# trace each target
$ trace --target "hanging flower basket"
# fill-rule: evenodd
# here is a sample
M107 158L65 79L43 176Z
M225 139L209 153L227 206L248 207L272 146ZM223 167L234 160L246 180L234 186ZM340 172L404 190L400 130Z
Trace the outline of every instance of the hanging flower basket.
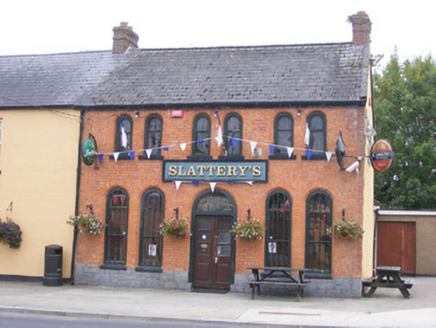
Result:
M188 222L187 218L183 217L181 218L175 217L177 218L171 218L167 221L165 221L159 225L156 229L160 234L169 236L174 237L185 237L187 228L188 226Z
M0 221L0 241L4 243L5 244L9 245L10 248L17 249L19 248L22 240L21 235L22 237L22 232L19 225L13 222L13 220L9 218L6 218L6 222L2 222L1 218Z
M236 238L240 238L244 239L248 241L254 241L261 240L263 235L264 229L263 225L259 220L253 219L247 218L249 219L243 220L238 219L238 222L231 228L230 232L234 234Z
M79 232L85 232L91 234L100 234L104 226L100 218L98 218L95 212L92 210L85 214L80 214L75 216L73 215L69 217L67 224L73 225L79 229Z
M348 240L354 240L363 236L364 231L361 224L351 220L343 219L342 220L338 220L334 222L332 227L328 231L329 234L339 239Z

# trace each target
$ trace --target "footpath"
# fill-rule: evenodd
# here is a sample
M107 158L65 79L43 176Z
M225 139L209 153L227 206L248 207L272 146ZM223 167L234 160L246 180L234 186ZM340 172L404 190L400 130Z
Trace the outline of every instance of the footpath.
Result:
M295 297L273 296L257 296L255 300L251 300L251 294L234 293L220 294L203 293L175 290L146 289L73 285L66 285L55 287L48 287L38 283L0 281L0 312L21 313L65 316L87 318L138 320L161 322L175 321L189 323L213 323L223 325L227 323L237 323L244 327L272 327L276 326L297 327L312 326L333 327L436 327L436 277L409 278L413 286L410 299L404 299L398 289L378 289L371 298L351 299L338 299L305 297L298 302Z

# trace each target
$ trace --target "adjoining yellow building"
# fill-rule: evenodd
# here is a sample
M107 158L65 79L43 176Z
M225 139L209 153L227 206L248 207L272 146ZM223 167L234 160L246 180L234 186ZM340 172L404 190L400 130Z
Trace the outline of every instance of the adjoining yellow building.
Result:
M22 241L19 248L13 249L6 244L0 243L0 278L8 279L40 280L45 274L45 247L49 245L58 245L62 247L62 277L66 279L72 276L71 266L73 251L74 228L66 223L70 215L75 214L78 200L77 192L79 163L80 158L79 145L82 118L79 106L86 105L81 98L94 88L115 65L120 63L123 56L113 56L111 51L97 52L20 56L0 56L0 217L4 223L8 217L20 226L22 233Z

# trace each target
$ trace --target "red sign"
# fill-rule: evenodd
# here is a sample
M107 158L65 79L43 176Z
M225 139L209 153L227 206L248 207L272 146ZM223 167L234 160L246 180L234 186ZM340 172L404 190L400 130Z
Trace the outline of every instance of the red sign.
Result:
M171 110L170 113L171 118L183 118L184 113L183 110Z
M379 172L384 173L388 171L391 167L393 162L394 155L392 147L388 141L381 139L374 143L371 149L371 162L374 169Z

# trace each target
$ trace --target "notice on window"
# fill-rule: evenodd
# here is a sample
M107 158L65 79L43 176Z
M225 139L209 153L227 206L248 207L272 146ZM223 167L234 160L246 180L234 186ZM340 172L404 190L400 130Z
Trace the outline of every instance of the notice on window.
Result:
M276 254L277 252L277 243L275 242L269 242L268 245L268 249L270 254Z
M157 249L157 245L153 244L150 244L148 248L148 255L154 257L156 256Z

